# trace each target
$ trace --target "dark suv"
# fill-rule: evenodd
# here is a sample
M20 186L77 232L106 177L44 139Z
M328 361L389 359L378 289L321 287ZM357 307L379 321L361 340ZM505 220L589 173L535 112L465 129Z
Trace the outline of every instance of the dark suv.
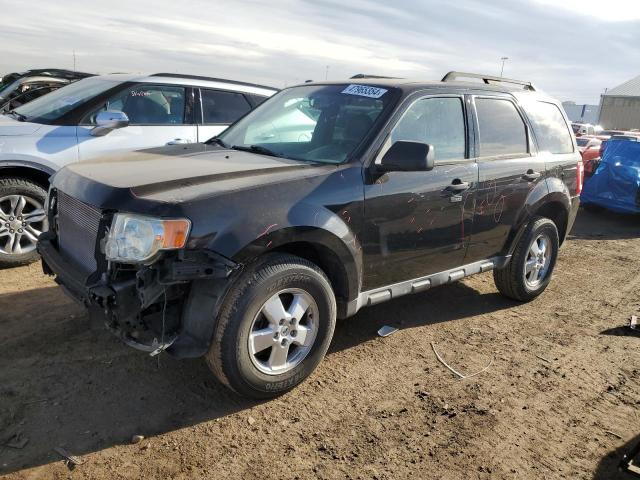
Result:
M529 83L469 74L473 81L458 81L463 74L452 72L438 83L359 77L357 83L339 82L310 83L282 90L210 142L152 149L118 157L70 165L55 174L48 201L50 231L41 236L39 244L44 270L127 344L155 355L164 350L179 358L204 356L218 379L240 394L261 398L275 396L297 385L315 369L329 347L336 319L349 317L365 307L491 270L500 293L527 302L542 293L550 281L559 248L575 220L582 183L582 162L566 116L557 102L540 93Z

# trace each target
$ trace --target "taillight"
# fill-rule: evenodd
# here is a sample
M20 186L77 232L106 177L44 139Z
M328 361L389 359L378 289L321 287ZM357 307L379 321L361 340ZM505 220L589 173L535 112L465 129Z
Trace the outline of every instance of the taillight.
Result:
M576 195L580 195L582 191L584 179L584 165L581 159L577 164L576 179Z

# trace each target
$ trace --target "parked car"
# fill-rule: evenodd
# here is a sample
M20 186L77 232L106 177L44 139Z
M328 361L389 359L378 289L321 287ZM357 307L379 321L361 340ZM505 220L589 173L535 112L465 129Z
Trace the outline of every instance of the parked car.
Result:
M600 158L600 147L603 141L594 136L585 136L587 135L576 138L578 149L582 157L582 160L584 165L585 177L590 177L597 167L597 163Z
M619 141L640 141L640 137L632 135L615 134L604 140L603 140L600 146L599 151L599 155L601 159L604 155L604 153L608 142L610 141L614 142ZM597 164L596 167L597 169Z
M39 69L24 72L8 74L3 77L0 86L0 112L6 112L16 108L75 81L92 76L94 74L58 69Z
M568 120L558 102L536 91L530 83L487 76L451 72L440 82L413 82L397 79L362 78L354 81L310 83L282 90L208 143L154 149L109 159L71 164L54 175L48 206L49 230L38 241L44 269L99 320L130 346L155 354L164 350L179 358L205 356L218 380L243 395L265 399L283 393L303 381L321 361L331 341L336 319L354 315L359 309L491 270L500 293L521 302L540 296L550 282L559 250L576 217L582 185L582 164ZM315 123L312 134L292 139L288 132L307 129L310 117ZM460 81L465 77L482 78L486 84ZM304 116L290 115L297 108Z
M572 129L576 137L580 137L584 135L595 135L600 132L597 132L595 126L591 124L586 124L574 122L572 125Z
M220 133L229 125L277 91L269 87L227 80L172 74L158 74L147 76L114 74L83 79L0 116L0 214L12 228L7 231L0 230L0 266L13 266L37 260L36 238L45 227L44 203L50 175L65 165L79 161L85 161L104 155L158 146L202 142Z
M622 139L610 140L598 167L591 180L586 184L581 196L582 201L586 209L593 209L602 208L621 213L640 214L640 140Z

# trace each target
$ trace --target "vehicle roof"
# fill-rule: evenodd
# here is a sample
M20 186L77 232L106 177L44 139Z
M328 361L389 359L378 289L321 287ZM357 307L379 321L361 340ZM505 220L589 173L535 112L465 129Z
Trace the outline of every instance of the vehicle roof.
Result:
M527 90L521 86L493 83L488 84L480 82L468 81L446 81L392 78L361 77L348 79L341 81L322 81L308 82L296 86L323 85L347 85L351 84L364 85L385 88L395 88L401 90L405 96L416 91L431 89L454 91L459 92L466 91L483 92L483 91L509 94L517 96L524 95L529 96L544 97L549 99L555 101L539 90L535 91Z
M115 82L124 82L159 83L173 85L185 85L197 87L208 87L266 96L270 96L279 90L272 87L230 80L188 75L173 74L169 73L147 74L130 74L116 73L114 74L100 75L99 78L111 80Z

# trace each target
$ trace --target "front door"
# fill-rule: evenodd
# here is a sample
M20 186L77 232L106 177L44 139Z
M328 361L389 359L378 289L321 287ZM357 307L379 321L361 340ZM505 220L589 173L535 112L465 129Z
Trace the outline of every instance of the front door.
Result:
M374 178L365 186L365 226L364 235L365 275L363 289L367 290L447 270L462 265L472 224L475 189L478 176L476 163L469 158L466 112L463 96L426 96L418 99L411 104L393 128L385 145L375 162L379 162L386 151L394 142L402 140L428 143L435 148L435 169L425 172L388 172Z
M191 122L190 104L187 100L186 88L181 86L169 86L145 84L137 84L118 93L108 100L104 106L88 115L77 129L79 158L85 160L105 155L167 145L193 143L197 141L197 127ZM91 136L91 131L95 125L95 116L99 110L121 110L129 116L130 126L115 130L102 137Z

